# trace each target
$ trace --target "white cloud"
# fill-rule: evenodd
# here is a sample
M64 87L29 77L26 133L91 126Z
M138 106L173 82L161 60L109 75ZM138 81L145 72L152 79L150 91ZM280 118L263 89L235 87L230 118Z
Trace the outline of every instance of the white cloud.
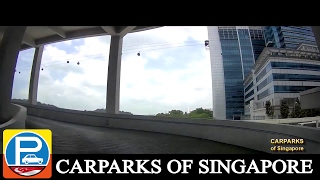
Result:
M72 45L72 40L67 40L69 41L63 41L62 43L66 44L67 45Z
M210 61L209 54L204 49L195 51L206 58L198 59L189 59L185 69L174 70L160 69L155 70L147 69L146 64L152 60L170 62L177 61L176 54L171 54L163 59L159 58L168 50L178 50L189 44L192 46L198 45L207 39L207 31L206 27L164 27L156 29L130 34L124 37L121 76L120 99L120 110L129 111L135 114L145 114L145 115L168 111L172 109L180 109L187 112L187 108L194 109L198 107L211 108L212 104L211 91ZM45 103L52 104L64 108L82 110L93 110L99 108L105 108L108 63L110 36L96 37L86 38L83 45L73 47L77 50L72 53L64 49L59 48L58 43L55 46L47 45L44 52L42 65L46 69L40 73L40 78L38 96L38 101ZM14 92L13 97L21 96L21 92L28 92L26 87L22 89ZM141 51L141 56L136 56L138 51ZM72 44L72 41L62 43ZM68 59L69 64L65 63ZM75 64L79 61L80 65Z

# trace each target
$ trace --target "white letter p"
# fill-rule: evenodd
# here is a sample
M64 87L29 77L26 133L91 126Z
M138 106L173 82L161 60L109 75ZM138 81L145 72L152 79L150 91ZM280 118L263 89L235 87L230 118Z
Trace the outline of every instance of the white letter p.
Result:
M40 151L42 147L42 143L40 139L37 137L15 137L15 145L16 149L15 154L15 165L20 165L20 156L21 152L36 152ZM33 148L21 148L20 145L22 141L33 141L37 143L37 146Z

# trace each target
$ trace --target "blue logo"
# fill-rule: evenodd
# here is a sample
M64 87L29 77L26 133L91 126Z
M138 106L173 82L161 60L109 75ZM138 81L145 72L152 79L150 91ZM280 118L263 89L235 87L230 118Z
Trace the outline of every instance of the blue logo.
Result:
M21 132L12 137L8 142L4 153L7 166L16 173L22 176L32 176L37 174L41 172L48 164L50 160L50 150L48 145L45 139L36 133L34 132Z

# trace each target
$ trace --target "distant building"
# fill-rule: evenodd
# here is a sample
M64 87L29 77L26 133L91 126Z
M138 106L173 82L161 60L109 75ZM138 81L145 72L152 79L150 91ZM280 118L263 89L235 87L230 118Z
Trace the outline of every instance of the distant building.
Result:
M295 49L297 48L299 44L304 43L316 45L316 42L311 26L264 26L264 33L266 46L269 47L282 48Z
M299 44L296 49L274 48L266 47L260 55L250 74L246 76L244 81L245 103L244 102L245 110L245 115L250 115L251 119L262 119L266 118L265 109L265 102L270 101L272 106L275 106L275 117L280 115L279 109L281 100L286 100L290 108L294 108L294 103L300 92L320 86L320 54L316 45L312 44Z
M244 113L244 109L243 105L244 101L243 82L244 78L251 70L255 62L265 46L263 31L262 26L208 26L209 45L211 65L212 76L213 110L213 116L217 119L240 119L240 116Z

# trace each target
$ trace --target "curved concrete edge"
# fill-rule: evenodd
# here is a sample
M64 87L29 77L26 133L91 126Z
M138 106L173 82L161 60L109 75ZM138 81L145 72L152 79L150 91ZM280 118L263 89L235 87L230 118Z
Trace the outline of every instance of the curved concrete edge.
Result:
M318 116L314 117L302 118L293 118L279 119L275 119L259 120L245 120L243 121L250 122L267 123L270 124L286 124L299 123L308 122L312 122L320 120L320 117Z
M305 143L303 147L307 150L303 153L312 154L320 154L320 128L314 128L299 126L276 124L267 124L263 123L239 121L219 120L191 119L161 118L163 117L130 115L110 114L87 112L55 108L44 107L25 104L28 109L28 115L59 121L78 124L103 127L127 129L154 132L180 135L204 139L211 140L224 143L243 147L267 153L282 153L280 152L272 152L271 149L272 145L270 141L272 139L304 139ZM303 145L292 145L295 146L301 146Z
M3 131L7 129L24 129L25 127L25 123L27 116L27 108L24 107L20 105L15 104L11 104L12 112L14 114L15 114L13 118L10 120L0 125L1 132L0 139L1 137L1 142L2 144L3 135ZM1 150L2 152L2 147Z
M27 108L20 105L15 104L11 104L12 112L14 114L15 114L13 118L10 120L0 125L1 130L10 129L24 129L25 127L25 121L27 117Z

